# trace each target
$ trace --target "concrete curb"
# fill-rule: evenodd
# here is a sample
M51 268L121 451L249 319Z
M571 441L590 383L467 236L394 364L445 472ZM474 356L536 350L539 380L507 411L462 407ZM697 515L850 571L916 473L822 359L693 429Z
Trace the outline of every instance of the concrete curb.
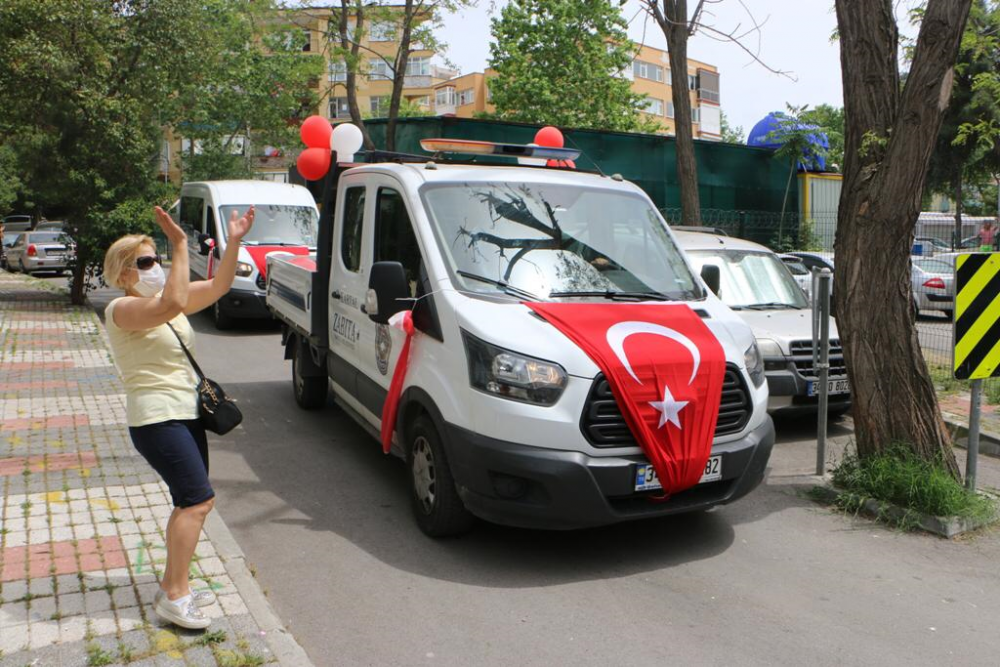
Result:
M977 530L1000 520L1000 516L995 515L991 518L983 520L974 520L953 516L939 517L906 510L885 501L868 498L863 501L859 511L872 518L879 520L889 519L893 523L900 524L912 520L921 530L947 539L951 539ZM834 504L845 492L833 486L827 475L823 478L813 476L802 476L797 479L798 484L811 487L813 491L813 499L819 502Z
M208 515L203 529L213 544L228 574L234 583L255 622L265 634L264 638L276 660L282 665L289 667L312 667L313 663L273 610L265 595L247 565L245 555L218 512L213 512Z
M945 413L943 415L947 426L956 446L967 449L968 429L967 424L962 422L967 420L953 414ZM996 434L988 431L980 431L979 453L985 455L1000 458L1000 434Z

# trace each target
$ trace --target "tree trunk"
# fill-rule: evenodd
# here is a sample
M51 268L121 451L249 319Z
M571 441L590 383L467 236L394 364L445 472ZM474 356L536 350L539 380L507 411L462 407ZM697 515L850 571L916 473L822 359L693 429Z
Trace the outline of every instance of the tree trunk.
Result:
M672 96L674 111L676 164L684 225L701 225L697 169L693 140L692 118L687 68L687 43L689 32L686 0L664 0L662 15L656 17L666 39L670 63Z
M963 212L963 181L961 169L957 171L953 185L955 200L955 228L954 235L953 250L960 249L963 236L962 214Z
M786 185L780 219L779 220L779 233L778 240L779 246L781 246L783 239L784 218L786 210L788 196L794 175L797 170L798 159L793 158L790 167L789 177Z
M413 26L415 19L414 0L406 0L404 9L400 43L398 49L394 65L392 90L386 130L386 151L396 151L395 134L409 57Z
M87 273L86 268L90 258L82 243L78 245L78 252L71 273L72 278L70 286L70 300L73 305L80 306L85 305L86 293L86 279Z
M838 329L851 382L858 454L866 458L898 442L926 460L939 460L956 479L960 476L918 339L912 309L910 253L931 154L950 95L954 67L971 0L928 0L906 85L901 91L897 59L898 35L892 0L836 0L846 119L844 176L835 245L837 261L834 292L838 317Z
M352 36L348 35L349 27L349 17L352 10L349 5L351 0L341 0L341 10L338 23L338 27L342 48L351 52L353 62L357 62L363 35L364 17L364 7L361 0L357 0L353 9L356 20L356 34ZM352 121L362 132L364 147L368 150L372 150L376 147L370 137L357 101L357 64L352 64L347 67L346 83L345 81L349 110Z

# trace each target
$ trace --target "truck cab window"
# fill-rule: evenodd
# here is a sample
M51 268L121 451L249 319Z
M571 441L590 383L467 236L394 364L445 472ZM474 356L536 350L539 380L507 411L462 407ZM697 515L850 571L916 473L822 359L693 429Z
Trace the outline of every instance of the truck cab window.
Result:
M375 242L374 261L398 261L404 266L411 289L411 296L416 296L420 273L421 255L415 234L402 196L396 190L389 188L380 188L378 194L375 225Z
M363 224L366 187L353 187L346 190L341 241L341 256L346 269L352 272L359 272L361 263L361 254L363 235Z
M180 205L180 217L179 224L190 237L196 236L202 229L202 214L204 206L204 200L198 197L182 197Z

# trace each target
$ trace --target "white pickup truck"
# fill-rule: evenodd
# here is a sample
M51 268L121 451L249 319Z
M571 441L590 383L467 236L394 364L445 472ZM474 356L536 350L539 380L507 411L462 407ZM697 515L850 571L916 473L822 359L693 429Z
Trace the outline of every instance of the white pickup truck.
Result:
M737 500L761 483L774 440L763 362L749 327L712 293L694 271L651 201L639 188L623 179L560 169L425 163L338 165L327 178L317 253L308 257L268 256L267 305L282 322L285 357L291 360L294 396L303 409L324 406L331 386L336 403L378 438L383 407L405 334L387 323L390 316L412 306L415 335L395 426L392 453L406 461L414 515L422 531L434 537L465 532L476 517L503 524L546 529L571 529L708 508ZM597 365L577 346L524 304L565 299L617 302L667 300L688 303L720 341L728 363L709 464L699 484L662 502L649 502L656 488L645 472L649 467Z

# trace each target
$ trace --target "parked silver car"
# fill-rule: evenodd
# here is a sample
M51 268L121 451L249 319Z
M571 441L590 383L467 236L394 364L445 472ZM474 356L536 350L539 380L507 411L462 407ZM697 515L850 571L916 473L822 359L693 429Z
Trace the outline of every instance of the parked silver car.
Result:
M918 314L922 311L933 311L942 312L948 318L952 317L954 306L954 256L946 258L912 258L912 283L914 313Z
M15 242L6 252L6 262L10 270L15 270L28 274L47 271L60 273L64 272L75 255L75 244L69 236L60 232L26 232L20 234Z
M2 243L2 251L0 251L0 268L4 269L8 269L7 258L7 252L11 246L15 243L20 235L20 232L5 232Z

